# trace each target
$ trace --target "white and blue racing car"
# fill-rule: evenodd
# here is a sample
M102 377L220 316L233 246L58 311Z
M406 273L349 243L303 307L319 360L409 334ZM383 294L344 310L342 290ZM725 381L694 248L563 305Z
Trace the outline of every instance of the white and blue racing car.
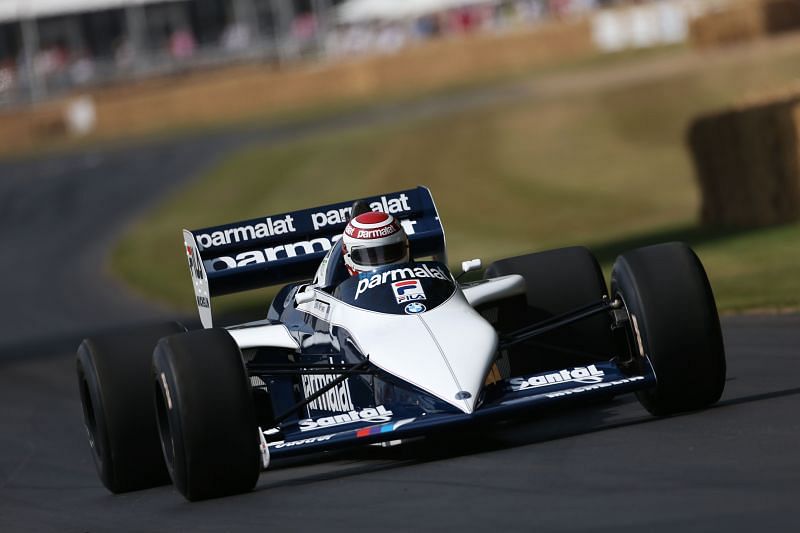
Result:
M645 408L656 416L708 407L720 398L725 384L725 356L716 305L704 268L690 248L677 242L628 251L616 260L608 288L596 259L586 248L576 247L540 252L494 261L480 280L462 283L447 267L444 233L430 190L421 187L364 200L371 210L388 212L401 221L410 242L411 261L352 276L344 269L340 237L352 210L347 202L192 231L184 230L184 242L202 329L188 331L176 322L85 339L78 349L77 374L90 445L102 483L115 494L172 482L189 501L250 491L273 460L315 452L430 435L469 425L508 420L556 404L584 401L635 392ZM233 326L216 327L211 307L212 298L218 295L284 283L262 320ZM463 272L480 269L479 260L462 263Z

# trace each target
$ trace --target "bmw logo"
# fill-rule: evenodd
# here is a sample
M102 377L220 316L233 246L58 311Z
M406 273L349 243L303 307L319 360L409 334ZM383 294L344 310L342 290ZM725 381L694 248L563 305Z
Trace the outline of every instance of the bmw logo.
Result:
M426 311L426 306L420 303L413 302L405 306L405 314L417 314L422 313Z

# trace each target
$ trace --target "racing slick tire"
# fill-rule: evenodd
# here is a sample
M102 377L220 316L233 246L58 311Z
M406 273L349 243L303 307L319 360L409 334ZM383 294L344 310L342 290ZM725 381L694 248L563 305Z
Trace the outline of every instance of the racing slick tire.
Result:
M151 365L153 349L160 338L186 330L179 324L174 322L131 329L127 331L84 339L77 351L76 369L84 419L95 464L102 483L114 494L168 484L170 480L162 455L154 409L151 381Z
M228 332L223 329L206 329L166 337L159 342L153 354L153 379L158 427L165 461L174 484L180 493L190 501L200 500L247 492L254 488L260 472L260 442L251 386L239 348Z
M600 301L609 294L602 271L594 255L586 247L567 247L498 260L489 265L484 274L485 279L512 274L518 274L525 278L527 309L516 321L515 328L526 326ZM609 314L601 313L537 337L529 344L523 343L518 356L512 356L512 373L533 372L552 368L563 364L566 350L576 355L598 355L610 358L617 348L611 329L611 320ZM542 346L559 347L548 358ZM530 346L537 346L537 357L531 357ZM534 359L541 365L540 369L535 366ZM506 326L500 329L510 329Z
M715 300L705 271L698 257L688 246L682 243L667 243L633 250L618 257L612 270L611 291L615 298L621 298L628 312L631 336L631 352L644 365L648 357L656 376L657 385L651 389L637 393L638 399L649 412L659 416L704 408L718 401L724 389L726 368L723 340Z

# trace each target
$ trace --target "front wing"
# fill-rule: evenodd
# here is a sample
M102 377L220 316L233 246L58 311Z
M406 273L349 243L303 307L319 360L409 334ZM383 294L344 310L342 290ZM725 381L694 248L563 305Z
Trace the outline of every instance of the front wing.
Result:
M329 418L317 427L300 427L284 432L284 440L266 443L264 465L268 464L270 459L277 459L365 444L411 438L482 422L503 420L533 410L571 401L583 401L650 388L656 384L656 377L651 367L641 375L624 375L614 362L605 362L588 366L511 378L486 387L483 401L473 413L441 413L437 414L389 409L382 406Z

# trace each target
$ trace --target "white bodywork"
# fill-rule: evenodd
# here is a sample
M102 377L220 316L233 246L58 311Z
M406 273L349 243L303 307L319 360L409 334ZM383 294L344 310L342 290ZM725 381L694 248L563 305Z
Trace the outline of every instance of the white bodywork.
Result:
M448 300L432 310L416 315L394 315L362 309L340 301L322 290L308 287L296 308L348 331L360 352L367 356L373 365L433 395L467 413L473 412L481 390L496 356L498 340L496 329L472 308L511 295L524 294L525 282L520 276L512 275L485 281L456 291ZM260 346L275 346L285 348L297 348L297 343L283 325L258 325L229 331L242 349Z
M288 349L297 349L300 347L298 342L295 338L291 336L286 326L279 324L268 324L242 328L228 329L228 333L233 337L240 349L246 349L267 346Z
M476 307L509 296L526 294L526 283L523 277L517 274L513 274L492 279L463 288L464 295L471 306Z
M213 319L211 307L211 295L209 286L207 273L203 262L200 255L200 249L192 232L185 229L183 230L184 244L184 248L186 252L196 301L199 314L203 327L207 329L213 327Z
M406 381L468 413L473 411L475 401L493 362L497 344L497 332L468 303L460 291L456 291L448 301L430 311L417 315L391 315L357 308L337 300L324 292L315 290L316 301L301 305L297 308L349 331L361 352L369 357L370 362L379 368ZM327 317L319 315L317 301L328 305Z

